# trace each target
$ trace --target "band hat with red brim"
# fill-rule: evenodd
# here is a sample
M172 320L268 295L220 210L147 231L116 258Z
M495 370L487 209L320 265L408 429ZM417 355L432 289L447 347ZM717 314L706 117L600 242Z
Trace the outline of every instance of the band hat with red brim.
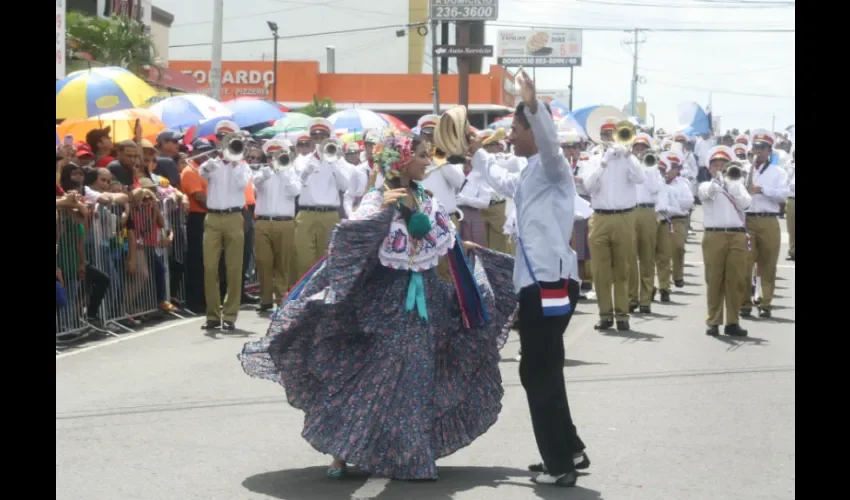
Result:
M216 124L215 129L215 135L224 134L228 134L240 131L240 127L234 122L229 120L221 120Z
M708 153L709 162L720 159L721 160L731 161L736 158L733 148L721 145L711 148Z
M268 155L277 151L287 150L288 148L282 141L273 139L266 142L262 147L264 154Z
M439 116L432 114L427 114L420 117L417 123L417 127L419 128L420 132L427 128L435 128L439 122Z
M316 132L325 132L330 135L332 131L332 124L329 120L319 117L311 119L308 123L308 130L311 135Z
M765 129L757 129L752 132L752 140L753 146L760 144L772 147L775 143L776 139L774 134L769 131Z
M742 143L737 143L732 148L733 150L736 154L740 151L747 155L748 152L748 147L746 144Z
M635 136L635 138L632 143L632 146L639 144L643 144L651 148L652 146L652 137L648 134L644 133L640 133Z
M675 163L679 167L681 167L682 159L679 155L670 151L668 151L661 154L659 158L660 163L669 171Z
M570 129L558 133L559 143L563 146L573 146L580 145L581 141L581 137L579 133L574 129Z
M683 141L687 142L688 140L688 136L683 132L680 131L675 133L674 138L674 142Z
M579 160L582 161L589 161L591 157L589 152L583 151L579 153Z
M618 123L618 119L615 117L607 117L603 119L603 123L600 127L600 132L613 131L616 129L616 124Z
M738 144L748 145L749 144L749 140L747 136L743 134L739 134L735 139L735 143Z

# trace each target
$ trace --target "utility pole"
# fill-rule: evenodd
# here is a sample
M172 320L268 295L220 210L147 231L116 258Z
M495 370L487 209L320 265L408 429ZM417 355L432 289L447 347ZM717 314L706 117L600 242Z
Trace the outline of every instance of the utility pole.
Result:
M224 0L214 0L214 10L211 65L210 74L210 96L216 100L221 100L221 83L222 61L223 18L223 10Z
M573 87L574 67L570 65L570 72L569 95L569 101L568 105L569 107L569 111L572 112L573 110Z
M431 61L433 82L432 84L433 106L433 114L440 115L439 75L440 73L439 68L440 63L435 53L435 48L437 45L437 35L438 21L431 19Z
M468 107L469 101L469 75L470 59L467 57L460 57L458 60L459 90L458 94L460 106ZM457 45L465 46L470 44L470 23L467 21L460 21L456 23L457 29L456 35Z
M639 39L641 29L635 28L633 32L634 40L625 41L626 44L634 44L633 61L633 70L631 86L631 91L630 116L637 116L637 94L638 96L637 88L639 79L638 70L638 54L639 52L638 47L640 43L645 43Z

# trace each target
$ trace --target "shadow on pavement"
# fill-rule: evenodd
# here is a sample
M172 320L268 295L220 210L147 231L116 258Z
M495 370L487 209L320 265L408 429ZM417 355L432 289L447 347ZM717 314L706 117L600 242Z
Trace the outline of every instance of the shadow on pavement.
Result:
M727 351L734 351L745 345L763 346L770 343L765 339L754 337L731 337L720 334L722 335L713 338L730 346Z
M578 360L564 359L564 367L576 367L580 366L603 365L607 365L607 363L589 362ZM517 363L520 361L515 358L503 358L499 361L502 363Z
M457 493L483 487L494 488L490 496L482 493L482 497L501 498L497 489L500 484L525 487L538 498L544 500L559 500L565 498L572 500L603 500L601 492L577 486L573 488L563 488L551 486L538 486L531 482L532 474L524 470L501 467L439 467L439 481L390 481L383 491L375 496L361 497L362 500L452 500ZM347 478L340 480L326 479L326 467L309 467L305 468L262 473L248 478L241 484L252 492L283 500L358 500L357 490L365 484L367 476L353 468Z
M604 335L608 337L618 337L626 340L641 341L645 341L649 342L664 338L663 336L631 330L632 331L605 331Z

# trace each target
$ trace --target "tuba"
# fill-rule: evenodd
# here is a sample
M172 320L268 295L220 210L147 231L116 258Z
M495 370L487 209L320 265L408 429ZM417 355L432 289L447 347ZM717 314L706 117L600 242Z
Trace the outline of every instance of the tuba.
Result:
M614 145L625 146L632 142L636 134L635 128L624 113L618 109L612 106L598 106L589 114L586 122L585 131L590 139L595 143L603 146L603 151ZM601 128L608 118L614 118L618 121L615 126L614 139L614 143L603 141L601 137Z
M322 141L319 145L319 151L322 159L327 162L332 163L343 157L343 146L342 141L335 137L331 137Z
M243 159L245 151L245 139L242 132L233 132L224 137L221 142L221 148L224 159L231 162L238 162Z

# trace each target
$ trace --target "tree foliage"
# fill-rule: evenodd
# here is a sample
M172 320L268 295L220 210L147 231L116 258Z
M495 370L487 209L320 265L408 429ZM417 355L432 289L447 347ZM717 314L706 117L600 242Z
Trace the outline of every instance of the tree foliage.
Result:
M152 38L143 24L137 22L126 16L114 16L108 19L72 11L67 14L66 44L69 60L78 59L77 54L88 54L96 65L123 67L142 77L147 77L147 67L157 67L155 46Z
M329 98L320 99L314 94L312 102L300 110L298 111L309 116L326 118L333 114L337 111L333 100Z

